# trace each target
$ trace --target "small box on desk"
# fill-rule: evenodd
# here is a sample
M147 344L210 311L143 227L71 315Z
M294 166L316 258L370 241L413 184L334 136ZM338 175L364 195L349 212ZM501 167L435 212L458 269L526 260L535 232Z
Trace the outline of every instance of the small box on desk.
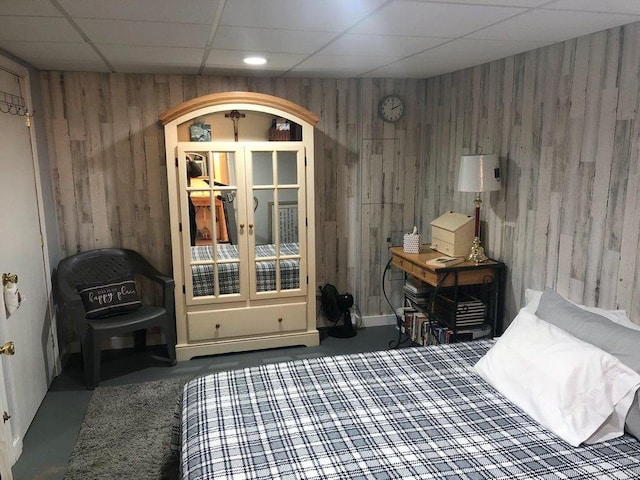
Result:
M469 216L454 212L448 212L441 216L431 222L432 228L432 239L431 248L452 257L463 257L469 254L470 249L474 236L474 218Z
M420 235L416 233L415 234L411 233L412 234L405 234L403 241L403 251L406 253L413 253L417 254L420 253L420 249L421 241Z

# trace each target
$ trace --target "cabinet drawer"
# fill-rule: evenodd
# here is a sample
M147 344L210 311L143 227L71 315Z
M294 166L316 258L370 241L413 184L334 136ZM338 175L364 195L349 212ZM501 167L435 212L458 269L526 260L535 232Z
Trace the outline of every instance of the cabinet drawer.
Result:
M236 337L274 334L306 329L307 325L306 312L306 303L273 306L230 309L201 312L193 312L187 313L188 338L190 342L207 340L226 339Z
M392 264L397 267L409 273L413 272L412 271L412 263L402 258L397 256L393 256L392 259Z
M431 244L432 248L446 255L450 256L454 256L455 251L453 243L447 242L443 240L434 237Z
M438 276L436 273L425 268L414 265L413 268L412 275L417 278L431 285L436 286L438 281Z

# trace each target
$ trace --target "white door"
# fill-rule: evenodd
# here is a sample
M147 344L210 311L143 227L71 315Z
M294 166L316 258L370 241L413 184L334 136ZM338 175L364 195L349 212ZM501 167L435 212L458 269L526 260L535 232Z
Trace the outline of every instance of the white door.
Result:
M28 70L0 56L0 162L0 265L0 273L12 273L18 276L18 287L23 297L23 301L17 311L7 318L6 311L0 312L0 344L10 340L15 341L16 355L2 359L4 367L4 385L11 419L5 423L12 430L8 445L12 464L16 461L22 451L22 439L46 393L56 369L56 350L50 298L50 286L44 236L41 230L42 207L39 198L39 171L34 160L33 135L27 124L27 117L21 116L20 103L24 101L26 108L30 105Z
M0 425L0 480L12 480L12 476L11 467L14 462L11 461L11 448L9 448L12 443L12 437L10 420L8 410L7 393L5 387L4 362L11 362L12 357L10 356L0 355L0 419L2 422ZM0 321L6 324L6 313L3 295L0 295Z

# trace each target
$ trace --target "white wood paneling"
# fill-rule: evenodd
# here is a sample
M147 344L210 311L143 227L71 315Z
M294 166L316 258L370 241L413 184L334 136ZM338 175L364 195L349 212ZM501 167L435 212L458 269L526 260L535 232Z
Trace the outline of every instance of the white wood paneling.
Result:
M633 320L640 324L640 257L638 253L640 232L639 155L638 63L637 52L640 24L632 24L536 50L427 81L425 143L429 149L422 182L429 186L421 210L423 225L449 205L459 211L470 213L472 206L469 198L440 185L455 185L455 172L447 167L464 153L481 152L499 154L503 167L503 189L484 198L482 214L484 227L483 240L489 255L504 261L508 268L505 317L508 324L522 304L525 289L551 287L581 303L609 308L625 309Z
M391 234L396 245L400 231L411 228L416 221L416 203L420 198L418 172L422 155L422 124L425 82L417 80L353 80L177 75L151 75L45 72L42 76L52 168L54 174L61 243L64 256L99 246L120 246L138 250L163 272L171 273L169 219L163 133L158 114L187 100L210 93L235 90L260 92L278 96L301 105L321 117L315 129L316 277L318 284L333 283L342 291L348 291L356 297L363 315L392 312L379 293L382 268L388 257L386 238ZM365 138L375 143L386 138L377 167L368 173L367 191L385 205L386 216L378 207L366 213L361 194L361 170L370 160L361 148ZM377 104L384 95L393 92L403 97L407 105L405 117L396 124L387 124L377 117ZM368 235L361 240L362 222L379 233L374 242ZM71 335L67 325L66 340Z

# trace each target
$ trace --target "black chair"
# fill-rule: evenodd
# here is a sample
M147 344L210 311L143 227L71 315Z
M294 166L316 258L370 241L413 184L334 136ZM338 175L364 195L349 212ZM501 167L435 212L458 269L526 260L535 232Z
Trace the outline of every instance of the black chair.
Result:
M101 344L103 339L130 332L135 332L134 336L136 349L143 349L146 345L146 329L153 327L161 327L165 334L169 359L172 366L176 364L175 346L176 342L175 327L174 280L164 275L157 270L140 254L132 250L113 248L106 248L81 252L60 261L55 275L58 295L59 310L64 321L72 321L81 343L85 382L88 389L94 389L100 382L100 368ZM132 275L138 280L145 277L162 286L162 306L143 304L134 311L118 314L104 318L87 319L87 312L77 288L80 285L108 284L110 280L126 277Z

